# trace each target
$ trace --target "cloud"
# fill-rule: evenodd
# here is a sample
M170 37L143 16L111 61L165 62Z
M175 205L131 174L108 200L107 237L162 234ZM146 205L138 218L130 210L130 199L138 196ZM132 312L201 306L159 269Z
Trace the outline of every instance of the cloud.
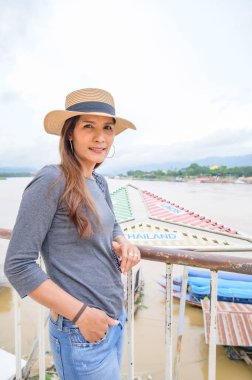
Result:
M157 144L159 145L151 144L142 145L140 144L133 144L129 147L125 146L118 150L116 147L116 156L112 159L107 159L100 170L105 173L117 173L126 169L141 167L145 165L167 163L197 160L208 157L217 156L221 157L237 155L246 154L251 154L252 150L252 137L251 130L247 129L240 131L235 131L225 130L217 133L215 132L205 137L188 142L189 141L182 141L171 144Z
M11 91L7 91L0 94L0 102L5 105L6 104L16 102L20 100L20 94L17 92Z
M128 131L116 138L116 158L103 165L111 168L139 162L161 162L186 157L199 158L208 154L244 154L251 149L252 113L252 100L250 71L252 62L251 38L252 30L249 16L252 10L252 5L227 1L210 3L204 7L193 6L189 1L170 2L130 1L125 2L113 0L104 1L60 0L50 1L12 0L2 4L0 17L1 51L0 69L3 75L0 81L1 143L0 162L26 164L30 154L35 166L44 165L50 159L57 160L57 139L52 140L43 132L43 117L51 109L63 109L66 93L81 87L100 87L109 90L115 97L117 113L133 121L138 128L136 132ZM225 17L225 28L223 28L223 17Z
M28 139L22 143L22 148L21 150L18 141L12 142L12 149L9 149L9 146L4 143L0 152L0 166L7 166L28 167L38 169L43 166L48 164L59 163L58 143L58 139L52 139L46 136L47 135L31 140Z

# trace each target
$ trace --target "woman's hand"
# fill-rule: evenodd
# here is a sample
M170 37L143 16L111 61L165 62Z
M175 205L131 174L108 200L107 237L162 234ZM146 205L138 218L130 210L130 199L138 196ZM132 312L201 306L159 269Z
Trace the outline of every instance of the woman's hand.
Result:
M99 309L88 307L87 306L85 310L76 323L80 330L80 331L86 340L91 343L98 342L105 337L108 330L109 326L114 326L118 325L118 321L110 317L103 311Z
M128 271L134 266L140 262L141 257L139 249L134 245L129 242L128 240L121 236L119 236L115 238L116 239L112 242L112 246L115 253L120 259L121 261L121 270L124 275L127 271Z

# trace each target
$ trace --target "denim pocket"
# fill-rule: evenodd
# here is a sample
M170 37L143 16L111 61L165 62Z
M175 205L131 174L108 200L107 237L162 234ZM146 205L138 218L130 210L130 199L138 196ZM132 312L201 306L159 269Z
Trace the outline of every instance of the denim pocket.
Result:
M69 332L69 337L72 346L82 347L89 348L91 349L95 347L103 344L108 338L111 329L109 328L106 334L102 339L97 342L88 342L82 334L79 329L80 328L71 328Z
M49 314L49 318L50 324L51 322L54 326L58 326L58 322L57 324L59 316L58 317L56 321L54 320L51 313Z
M53 353L54 362L57 372L61 380L64 380L63 364L62 361L61 348L59 340L50 334L49 335L50 344L52 355Z
M69 338L71 342L71 356L74 363L75 370L78 375L77 378L80 379L85 379L90 377L91 380L98 379L102 379L102 377L94 375L96 372L100 372L104 366L104 371L107 365L106 362L106 358L109 358L111 347L111 340L113 328L110 328L105 337L96 343L89 343L83 336L77 328L73 331L69 332ZM113 377L109 379L113 380Z

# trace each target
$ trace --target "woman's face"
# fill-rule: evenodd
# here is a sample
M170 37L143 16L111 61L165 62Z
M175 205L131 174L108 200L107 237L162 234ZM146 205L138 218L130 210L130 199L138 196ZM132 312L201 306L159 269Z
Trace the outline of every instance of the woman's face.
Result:
M81 163L86 174L91 174L92 171L97 163L103 162L107 155L113 142L115 134L114 119L111 117L92 115L84 115L80 116L70 137L72 139L72 143L75 155L76 155Z

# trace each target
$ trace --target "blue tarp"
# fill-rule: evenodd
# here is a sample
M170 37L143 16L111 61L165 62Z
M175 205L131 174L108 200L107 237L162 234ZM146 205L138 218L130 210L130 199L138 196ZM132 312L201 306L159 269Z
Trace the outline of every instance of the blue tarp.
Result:
M236 273L220 271L218 273L218 279L222 279L238 281L252 282L252 275L249 275ZM188 276L193 277L210 278L210 270L206 269L200 269L190 268L188 272Z
M219 290L219 288L232 288L243 289L247 289L251 291L251 298L252 296L252 282L248 282L238 281L223 279L218 279L217 285ZM209 286L210 288L210 279L206 278L194 277L188 277L188 284L190 285L203 286Z
M248 299L252 298L252 293L251 289L242 288L222 288L218 287L218 291L217 292L218 296L223 297L240 298L244 298ZM192 284L191 286L190 284L189 292L194 294L203 295L209 295L210 293L210 286L197 286Z

